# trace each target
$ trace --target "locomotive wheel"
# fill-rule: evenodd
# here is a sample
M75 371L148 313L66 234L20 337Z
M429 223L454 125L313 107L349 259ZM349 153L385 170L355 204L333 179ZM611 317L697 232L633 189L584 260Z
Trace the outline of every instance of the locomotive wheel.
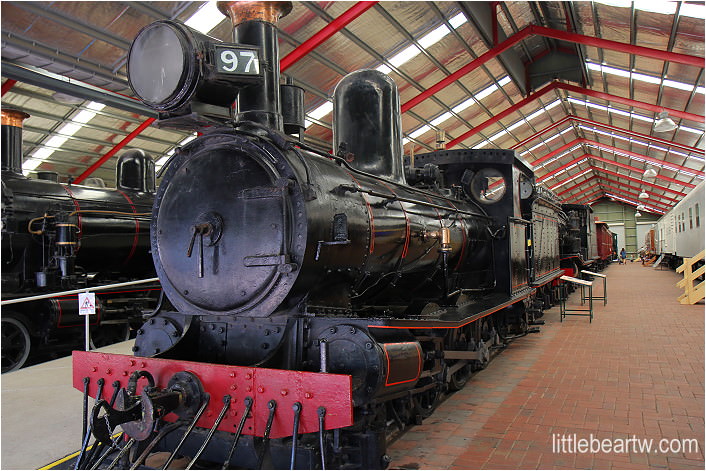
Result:
M20 315L11 315L2 318L2 338L1 342L2 356L2 373L14 371L22 367L29 357L31 346L31 338L25 323L21 319Z
M428 418L436 408L440 401L441 397L440 391L435 387L414 396L413 398L415 419L416 418L417 425L421 425L421 420Z
M99 348L125 341L130 339L130 327L128 323L122 323L120 324L103 325L91 330L91 334L90 345L91 349Z
M472 371L471 364L467 364L456 372L449 378L449 391L458 391L462 389L470 378Z

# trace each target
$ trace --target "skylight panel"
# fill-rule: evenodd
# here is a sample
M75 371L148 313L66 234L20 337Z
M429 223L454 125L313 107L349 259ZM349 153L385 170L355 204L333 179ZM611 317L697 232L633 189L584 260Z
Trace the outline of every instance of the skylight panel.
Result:
M648 210L652 212L656 212L664 214L666 212L663 210L654 208L654 207L635 201L631 199L619 196L613 193L606 193L606 196L629 203L635 206L639 205L643 205Z
M185 22L186 25L197 30L202 33L207 34L224 19L223 14L218 9L215 1L210 1L204 5Z
M662 79L659 77L633 72L631 76L630 71L596 63L587 60L586 65L589 70L600 71L604 73L632 79L638 81L658 85L662 83ZM663 82L664 86L690 92L694 89L694 85L676 81L675 80L665 79ZM697 87L695 92L704 94L706 91L703 87Z
M441 40L451 32L446 25L442 23L442 25L438 27L426 35L418 41L420 46L426 49L435 44Z
M428 131L432 129L429 125L424 125L416 130L410 133L409 132L409 137L415 139Z
M454 115L450 112L444 112L444 113L440 115L429 122L434 126L438 126L445 121L451 118Z
M574 181L578 178L588 173L593 169L589 168L588 168L577 174L570 179L566 181L556 185L550 187L551 190L555 190L565 185Z
M425 49L430 47L435 44L448 35L450 31L446 25L441 25L419 39L418 44ZM422 52L416 45L412 44L401 51L388 60L394 67L398 67L411 60ZM333 108L332 104L328 105L324 104L307 115L315 119L320 119L329 114ZM449 20L450 23L455 29L467 22L465 15L459 13ZM375 69L388 75L392 70L387 64L381 64ZM305 119L305 127L309 127L313 122ZM208 2L213 4L215 8L215 2Z
M676 11L676 2L670 1L649 1L641 0L634 3L634 9L643 11L668 15L673 15ZM679 16L686 16L701 19L706 19L706 7L702 4L682 2L679 12ZM615 7L628 8L633 4L631 0L593 0L593 2Z
M681 16L687 16L699 19L706 19L706 6L703 4L698 4L682 2L682 4L679 12Z
M105 106L104 104L91 101L82 109L67 123L57 130L57 135L52 136L43 144L31 154L30 158L24 162L22 167L24 172L29 172L34 170L45 160L61 147L66 141L83 127L82 124L85 124L95 117L98 111L102 110Z
M465 15L461 12L456 15L449 20L449 22L454 29L456 29L467 22Z

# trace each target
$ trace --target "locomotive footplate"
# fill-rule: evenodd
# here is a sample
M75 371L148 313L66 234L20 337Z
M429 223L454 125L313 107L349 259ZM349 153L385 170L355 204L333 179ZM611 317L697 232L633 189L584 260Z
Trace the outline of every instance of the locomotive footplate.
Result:
M197 378L203 386L203 392L211 396L208 406L195 425L209 430L216 424L215 430L235 433L248 404L251 403L249 414L242 429L242 435L264 437L268 431L271 439L292 436L296 419L299 434L319 432L320 408L325 408L324 429L329 430L351 426L353 422L353 405L351 376L347 375L233 366L166 359L148 358L93 352L73 351L73 386L79 390L84 391L84 379L88 377L88 396L95 397L98 391L98 380L102 377L107 385L119 380L122 388L128 387L128 380L142 374L136 392L144 397L148 380L143 378L152 377L154 388L166 391L172 379L179 373L187 372ZM275 401L277 411L268 430L268 420L271 401ZM218 421L225 397L230 397L230 406L222 418ZM174 422L179 418L174 412L163 416L163 421ZM298 407L298 413L293 412Z
M446 306L424 316L395 319L376 319L367 327L371 328L392 329L438 329L443 328L448 329L459 328L490 315L529 297L535 290L526 288L516 292L512 297L499 293L493 293L478 299L456 306Z

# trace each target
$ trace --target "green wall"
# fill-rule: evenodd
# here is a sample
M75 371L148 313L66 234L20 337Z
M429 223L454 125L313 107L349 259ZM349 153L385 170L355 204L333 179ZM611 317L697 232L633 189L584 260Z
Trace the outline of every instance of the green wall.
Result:
M661 216L643 211L638 219L635 216L636 211L635 207L605 198L604 198L591 205L594 212L594 217L597 216L600 221L608 223L620 223L624 224L625 232L625 248L629 256L635 256L639 248L643 245L644 241L637 241L637 227L636 222L640 222L657 221Z

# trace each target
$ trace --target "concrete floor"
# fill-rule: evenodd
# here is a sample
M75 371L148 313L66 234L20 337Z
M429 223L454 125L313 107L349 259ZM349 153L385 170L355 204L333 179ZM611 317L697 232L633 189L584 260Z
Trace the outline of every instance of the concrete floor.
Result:
M413 427L390 447L393 469L704 469L704 305L684 306L675 301L680 292L675 286L680 277L673 272L629 263L623 266L612 264L603 273L608 275L608 306L598 304L592 324L584 317L569 317L559 323L559 308L553 308L544 315L547 322L540 333L518 339L459 392L447 399L424 425ZM660 439L696 439L699 449L691 452L660 452L556 453L552 450L553 434L600 439L638 438L653 439L656 447ZM578 294L574 292L569 301L577 302Z
M83 393L72 387L71 357L66 357L4 374L0 378L0 388L1 394L0 469L38 469L81 448L81 438ZM99 349L99 351L115 353L130 353L130 349L134 341L129 341ZM112 388L108 386L107 392L112 394Z

